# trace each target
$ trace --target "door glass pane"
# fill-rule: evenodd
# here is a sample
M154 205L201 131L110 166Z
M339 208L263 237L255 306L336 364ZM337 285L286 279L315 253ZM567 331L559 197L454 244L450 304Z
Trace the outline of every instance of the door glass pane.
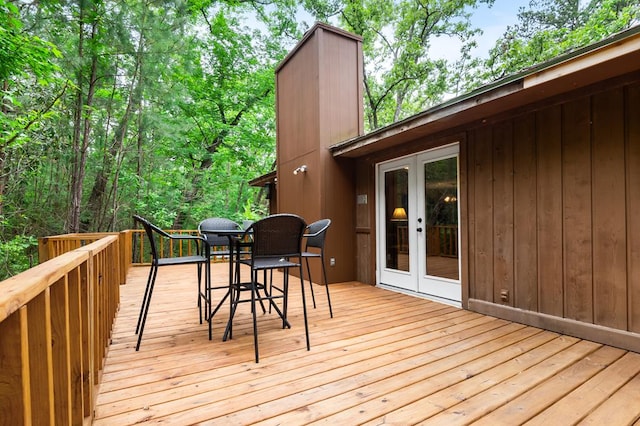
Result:
M409 254L408 231L407 227L409 210L408 207L408 179L409 171L407 168L385 172L385 215L386 249L386 268L394 269L404 271L409 271Z
M424 164L424 169L426 244L426 255L427 275L459 280L458 218L457 157L453 157Z

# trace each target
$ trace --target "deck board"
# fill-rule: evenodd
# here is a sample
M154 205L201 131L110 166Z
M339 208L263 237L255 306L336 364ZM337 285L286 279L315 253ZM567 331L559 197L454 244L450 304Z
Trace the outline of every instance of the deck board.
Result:
M331 284L334 319L329 318L324 290L316 286L317 309L309 309L311 351L306 351L298 279L292 279L289 316L292 328L283 330L276 314L259 315L260 364L254 363L251 317L248 305L237 313L232 341L220 341L228 315L226 307L214 319L214 339L209 342L206 324L199 324L196 300L195 267L161 268L140 351L135 352L135 326L148 268L133 268L121 292L121 304L99 389L94 425L158 424L368 424L494 424L551 423L561 417L566 425L584 420L596 424L606 418L609 424L628 424L640 420L640 406L636 403L640 390L640 355L633 353L357 283ZM213 267L214 281L223 284L227 278L226 265L218 264Z

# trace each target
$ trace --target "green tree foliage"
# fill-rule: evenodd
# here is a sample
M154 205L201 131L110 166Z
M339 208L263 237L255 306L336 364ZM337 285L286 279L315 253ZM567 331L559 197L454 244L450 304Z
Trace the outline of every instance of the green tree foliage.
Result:
M55 116L55 105L64 91L64 83L56 88L61 79L57 74L59 69L51 60L60 57L60 53L53 45L25 30L18 6L4 0L0 0L0 279L14 274L32 266L37 244L28 225L28 210L25 205L10 203L12 199L26 197L29 191L26 179L43 163L42 153L46 148L39 134L47 130L42 123Z
M493 0L349 0L343 4L310 0L308 7L325 19L328 15L338 15L341 26L363 37L363 48L365 59L364 81L367 124L370 130L390 124L441 102L452 86L454 74L450 71L455 66L442 59L430 56L431 49L435 44L457 39L461 44L463 58L467 59L469 50L475 45L474 36L479 35L479 30L472 27L470 20L471 10L480 3L493 4Z
M518 17L518 24L508 28L502 38L498 40L477 79L473 83L474 85L495 80L522 70L532 65L540 63L559 55L580 48L635 25L640 22L640 3L636 0L592 0L587 2L578 0L569 0L560 2L552 0L531 0L528 8L521 8Z
M5 82L10 79L18 77L33 77L45 79L57 68L49 61L52 56L59 56L57 49L50 43L46 42L35 35L31 35L24 31L23 23L20 19L20 12L17 6L4 0L0 0L0 81Z
M174 218L173 227L180 228L189 220L213 215L239 218L249 194L246 182L270 169L275 158L274 69L276 62L286 53L281 44L257 31L242 25L240 16L226 5L214 9L208 8L199 10L205 24L206 37L202 37L196 57L183 56L180 68L175 69L176 77L187 94L177 105L186 121L188 138L175 142L176 157L186 162L187 178L184 183L178 215ZM194 63L199 63L197 73L185 72Z
M52 108L60 95L49 87L58 80L55 74L59 69L50 59L60 56L60 52L51 44L34 35L29 34L23 27L23 23L19 18L19 9L13 4L0 0L0 172L0 216L4 212L6 188L10 183L11 175L22 169L11 167L10 163L20 160L23 166L39 159L23 158L21 150L21 146L30 140L30 132L37 130L41 121L52 114Z
M3 73L2 156L0 206L2 237L1 254L5 257L35 240L13 237L54 235L67 232L121 230L132 226L131 213L139 213L166 227L194 228L199 220L212 216L224 216L236 219L264 214L267 205L259 190L249 187L247 181L273 169L275 156L274 68L301 34L293 17L295 3L287 1L251 2L88 0L45 0L35 3L6 3L0 0L2 26L0 36L0 64ZM8 137L16 133L21 141L8 147ZM11 264L28 265L27 256ZM20 268L0 272L0 276L13 273ZM39 88L31 82L47 82Z
M18 235L7 241L0 240L0 270L0 277L6 277L11 276L30 268L34 266L37 252L37 240L31 236Z

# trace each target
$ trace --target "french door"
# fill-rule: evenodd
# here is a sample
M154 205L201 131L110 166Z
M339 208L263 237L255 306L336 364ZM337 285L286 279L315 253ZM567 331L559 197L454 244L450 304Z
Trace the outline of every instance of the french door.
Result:
M390 286L409 292L418 293L441 301L457 303L461 301L459 237L459 213L458 202L459 196L458 163L459 145L454 144L384 163L378 164L378 202L377 209L378 261L379 283L384 286Z

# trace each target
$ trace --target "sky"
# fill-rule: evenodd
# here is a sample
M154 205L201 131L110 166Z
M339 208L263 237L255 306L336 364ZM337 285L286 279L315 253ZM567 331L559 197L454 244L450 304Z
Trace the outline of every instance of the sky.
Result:
M490 49L494 46L496 41L503 35L508 26L517 23L517 13L521 7L527 7L530 0L494 0L494 5L490 8L484 4L480 4L475 8L470 10L472 14L471 20L473 25L483 30L483 34L477 38L478 47L471 53L473 57L487 58ZM429 56L433 58L443 58L452 61L459 59L461 43L454 39L444 39L439 43L434 44L430 48ZM309 27L313 25L314 21L311 16L300 8L297 19L301 22L306 23ZM248 17L250 27L254 27L263 28L264 26L256 21L254 17ZM290 48L294 48L296 41L292 41ZM334 22L328 22L333 25L338 25Z
M472 56L486 58L490 49L494 46L496 41L502 36L508 26L517 23L517 15L519 8L528 6L530 0L495 0L494 5L490 8L484 4L480 4L477 8L471 10L472 16L471 20L473 25L482 29L483 33L477 40L478 47L472 52ZM459 56L460 44L457 40L449 39L437 44L432 45L430 49L430 56L454 60Z
M483 30L483 34L477 38L478 47L471 54L476 57L487 58L490 49L494 46L496 41L502 36L508 26L517 23L517 15L520 7L527 7L530 0L495 0L491 8L484 4L479 4L477 7L470 10L472 14L471 20L473 25ZM442 42L435 44L430 47L430 57L437 58L442 58L454 61L459 58L461 43L454 39L443 39ZM298 19L312 26L314 20L305 12L301 10Z

